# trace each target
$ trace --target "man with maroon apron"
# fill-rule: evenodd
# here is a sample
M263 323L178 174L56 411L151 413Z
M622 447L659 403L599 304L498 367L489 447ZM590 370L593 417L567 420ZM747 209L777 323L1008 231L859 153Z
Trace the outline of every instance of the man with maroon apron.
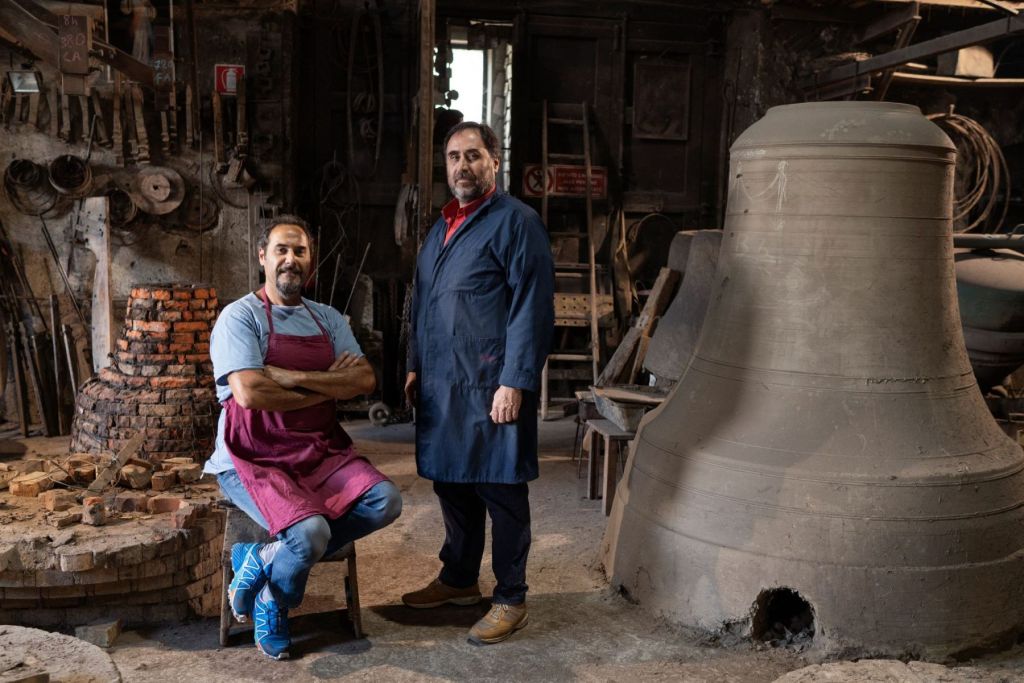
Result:
M259 257L266 274L266 287L229 304L219 316L211 337L211 355L222 409L215 452L205 469L216 474L225 496L279 540L265 544L236 544L232 549L233 579L228 591L232 609L239 620L253 617L255 641L261 652L275 659L288 658L289 642L287 612L301 603L311 566L348 543L390 524L401 512L401 498L396 486L357 453L335 415L335 402L373 391L375 374L360 350L346 321L334 308L302 299L300 290L312 267L311 239L304 221L292 216L280 216L264 230L259 243Z

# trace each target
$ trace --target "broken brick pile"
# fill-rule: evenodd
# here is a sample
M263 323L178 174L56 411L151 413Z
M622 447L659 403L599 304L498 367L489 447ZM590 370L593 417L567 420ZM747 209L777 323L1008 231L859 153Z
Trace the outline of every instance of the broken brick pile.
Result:
M139 286L131 290L124 327L117 342L112 365L82 386L77 396L71 443L71 451L93 453L118 450L141 429L147 429L147 436L139 455L153 463L173 457L190 457L201 461L211 454L218 410L209 355L210 333L217 314L218 302L215 289L209 287L173 284Z
M96 506L118 523L100 528L80 526L59 530L30 521L9 523L0 532L0 623L53 628L71 627L100 619L118 618L134 625L180 620L193 616L214 616L219 614L221 595L221 556L225 514L211 506L210 500L167 494L147 495L140 492L120 490L85 502ZM57 509L64 506L55 500Z

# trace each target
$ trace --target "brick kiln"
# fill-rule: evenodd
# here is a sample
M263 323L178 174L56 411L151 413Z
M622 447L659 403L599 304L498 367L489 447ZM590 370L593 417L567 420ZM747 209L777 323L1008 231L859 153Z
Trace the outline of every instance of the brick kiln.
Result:
M71 443L72 451L94 453L117 450L141 428L148 433L139 455L155 463L173 457L188 457L204 461L212 451L218 405L215 396L209 350L210 331L217 314L218 302L215 290L209 287L174 284L139 286L131 290L124 324L111 365L82 387L77 396Z

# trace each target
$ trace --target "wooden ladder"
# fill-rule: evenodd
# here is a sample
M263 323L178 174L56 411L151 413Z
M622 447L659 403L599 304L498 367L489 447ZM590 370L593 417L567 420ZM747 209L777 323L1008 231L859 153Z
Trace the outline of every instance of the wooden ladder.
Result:
M590 330L589 353L572 353L557 350L549 355L543 368L541 386L541 420L548 418L550 361L585 362L591 363L592 381L596 383L599 374L600 356L600 343L597 304L597 281L596 246L594 238L594 227L592 186L593 176L589 106L585 101L580 103L580 118L554 117L549 115L548 99L542 102L542 121L541 216L546 228L549 224L549 200L548 171L553 162L563 161L578 165L582 163L586 181L585 199L586 223L586 234L581 233L579 237L586 240L588 257L586 268L589 276L587 304ZM581 129L583 154L552 152L549 146L549 134L551 126L561 126ZM555 263L556 287L560 275L564 277L579 274L584 264L561 264ZM556 327L561 324L556 310ZM566 321L562 320L561 325L567 325ZM556 292L556 301L560 297Z

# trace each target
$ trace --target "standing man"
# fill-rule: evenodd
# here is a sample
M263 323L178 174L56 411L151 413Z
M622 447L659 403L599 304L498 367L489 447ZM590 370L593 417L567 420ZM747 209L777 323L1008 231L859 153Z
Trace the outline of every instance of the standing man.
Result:
M494 131L486 125L466 121L450 129L444 142L448 184L454 197L425 241L418 259L413 304L410 367L405 390L417 410L417 463L419 475L434 481L447 534L439 556L444 568L428 586L401 598L408 607L429 608L448 603L467 605L480 601L478 578L484 547L486 514L492 519L492 562L497 582L490 611L469 630L469 641L479 644L499 643L527 624L526 565L531 539L528 482L538 477L537 440L537 389L553 333L554 267L547 233L536 211L496 189L500 147Z
M336 418L335 402L373 391L376 378L342 315L335 308L303 299L300 292L312 268L312 240L306 223L295 216L279 216L262 231L257 251L266 276L265 287L230 304L221 313L211 335L211 353L221 411L215 450L204 470L216 474L223 492L234 504L278 539L268 544L236 544L232 549L233 579L228 591L232 610L240 620L253 616L258 650L275 660L289 657L288 609L300 605L311 566L348 543L390 524L401 512L401 498L396 486L358 454Z

